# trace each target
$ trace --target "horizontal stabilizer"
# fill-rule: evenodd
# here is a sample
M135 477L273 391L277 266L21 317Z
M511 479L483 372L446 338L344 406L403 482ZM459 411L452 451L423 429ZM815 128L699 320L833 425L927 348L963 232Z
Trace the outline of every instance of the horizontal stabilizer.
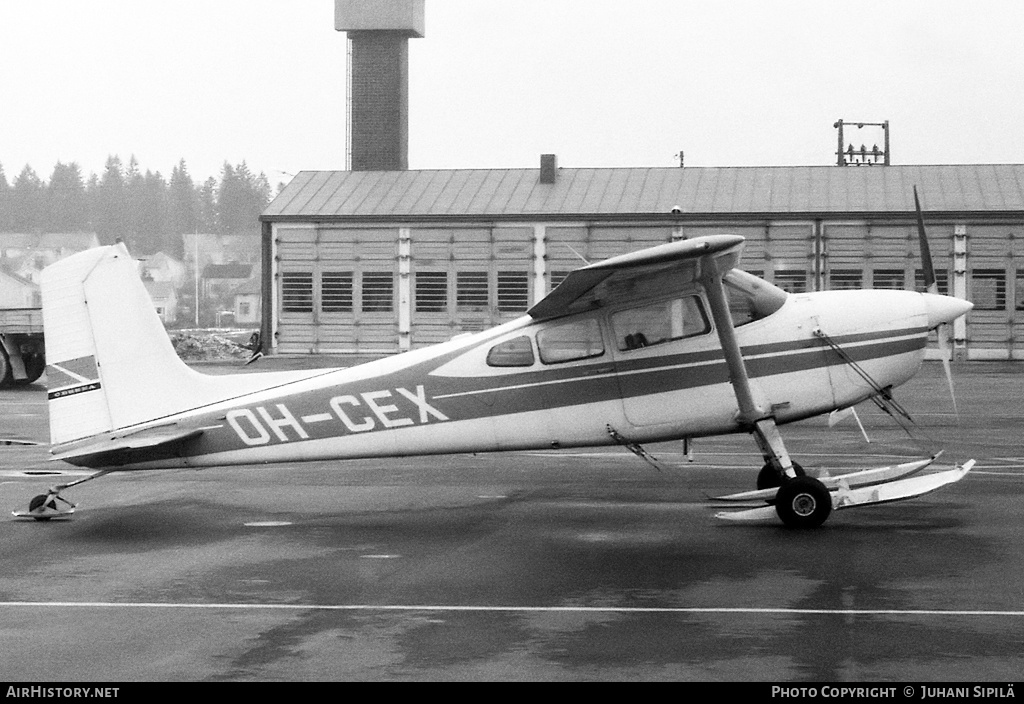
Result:
M173 424L145 429L128 434L107 434L94 437L82 444L78 444L65 450L53 449L53 459L70 462L74 464L91 457L103 455L105 463L116 464L117 455L124 455L126 459L133 451L150 450L161 447L170 449L179 444L203 434L203 428L185 428Z

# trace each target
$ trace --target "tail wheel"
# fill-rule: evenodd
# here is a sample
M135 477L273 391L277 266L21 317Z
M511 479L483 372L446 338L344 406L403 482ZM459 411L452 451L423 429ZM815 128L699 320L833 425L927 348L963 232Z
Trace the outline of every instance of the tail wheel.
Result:
M816 528L823 524L830 514L832 509L831 497L827 488L818 480L812 477L802 476L784 482L778 491L775 501L776 512L785 525L790 528Z
M775 488L780 486L782 482L779 474L774 467L770 463L766 463L759 472L756 483L756 487L760 490L770 488ZM797 477L805 476L805 472L801 465L793 461L792 465Z
M46 505L49 508L56 510L57 508L55 500L51 500L50 495L46 494L34 496L29 505L29 511L34 511ZM34 516L35 520L40 521L48 521L51 516Z

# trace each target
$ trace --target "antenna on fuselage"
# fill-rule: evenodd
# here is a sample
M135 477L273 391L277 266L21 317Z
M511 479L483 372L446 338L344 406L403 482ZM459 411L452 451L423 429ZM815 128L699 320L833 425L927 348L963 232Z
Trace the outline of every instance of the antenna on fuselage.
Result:
M567 248L587 265L589 266L592 263L588 260L573 247L567 243L561 243Z

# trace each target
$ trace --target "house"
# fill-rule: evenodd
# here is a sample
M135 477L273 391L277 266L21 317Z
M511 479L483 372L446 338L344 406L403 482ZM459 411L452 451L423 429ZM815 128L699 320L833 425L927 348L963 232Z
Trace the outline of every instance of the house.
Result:
M222 298L230 294L241 282L245 281L251 277L253 268L251 264L230 263L228 264L209 264L203 269L202 278L202 288L204 297L208 299L213 298Z
M188 270L184 262L178 260L162 252L158 252L141 261L141 275L144 280L150 280L156 282L170 282L175 289L180 289L186 278Z
M0 258L20 258L33 253L43 254L47 259L48 264L80 251L100 246L100 242L96 233L46 233L42 234L20 233L0 233Z
M249 279L234 289L233 294L233 308L236 324L246 326L250 325L259 326L261 319L261 279L257 276Z
M52 233L38 234L16 233L0 233L0 258L9 260L8 270L23 278L38 284L40 271L47 266L69 255L95 247L101 246L96 233Z
M187 233L182 235L184 260L191 270L201 269L209 264L221 264L236 262L255 264L260 261L261 253L260 237L253 235L226 235L203 233ZM197 260L200 267L194 266Z
M41 306L41 302L39 286L31 281L16 274L7 269L2 260L0 260L0 309L11 308L36 308Z
M143 280L143 282L158 315L165 326L176 323L178 301L175 288L172 283L164 281Z

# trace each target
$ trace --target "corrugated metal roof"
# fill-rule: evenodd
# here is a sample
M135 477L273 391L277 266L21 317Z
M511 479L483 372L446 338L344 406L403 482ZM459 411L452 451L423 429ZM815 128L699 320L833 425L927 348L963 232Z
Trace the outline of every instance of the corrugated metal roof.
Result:
M636 216L668 213L675 206L692 215L758 214L791 215L823 213L893 213L914 211L913 188L916 184L925 211L954 213L971 212L1008 213L1024 211L1024 164L861 167L812 166L804 167L560 168L555 184L541 184L538 169L425 170L419 171L302 171L264 211L263 219L399 218L476 216L500 217Z

